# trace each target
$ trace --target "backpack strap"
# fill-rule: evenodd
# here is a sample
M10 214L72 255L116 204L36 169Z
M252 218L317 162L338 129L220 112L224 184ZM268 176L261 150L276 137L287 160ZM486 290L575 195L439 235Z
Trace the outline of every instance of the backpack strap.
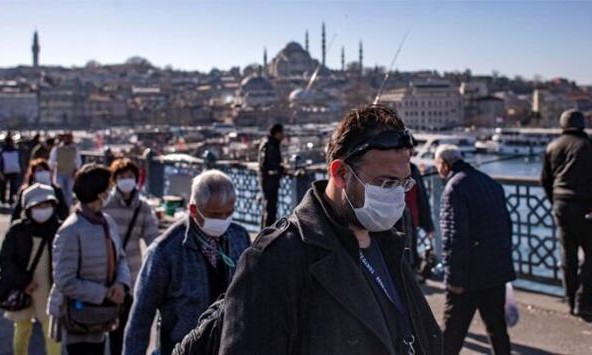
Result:
M43 252L44 247L47 242L46 238L42 238L42 240L36 252L35 256L31 265L28 269L27 272L30 276L32 276L39 262Z
M125 237L124 238L122 249L125 250L131 236L132 231L136 222L139 212L142 206L142 202L140 201L138 205L135 209L131 220L128 226Z

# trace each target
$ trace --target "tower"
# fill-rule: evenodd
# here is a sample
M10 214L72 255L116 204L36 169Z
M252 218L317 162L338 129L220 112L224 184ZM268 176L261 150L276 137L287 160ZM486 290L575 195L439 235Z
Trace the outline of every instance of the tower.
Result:
M323 21L322 26L322 66L325 67L326 61L326 40L325 25Z
M309 34L308 30L306 30L305 35L305 50L308 54L309 52Z
M36 30L34 33L32 49L33 61L33 66L34 68L38 68L39 62L39 57L40 47L39 43L38 34Z
M263 59L263 63L264 71L267 67L268 62L267 59L267 52L266 47L264 47Z
M363 44L361 40L359 43L359 65L360 75L364 74L363 73Z
M344 71L345 71L345 53L344 46L342 46L341 51L341 70Z

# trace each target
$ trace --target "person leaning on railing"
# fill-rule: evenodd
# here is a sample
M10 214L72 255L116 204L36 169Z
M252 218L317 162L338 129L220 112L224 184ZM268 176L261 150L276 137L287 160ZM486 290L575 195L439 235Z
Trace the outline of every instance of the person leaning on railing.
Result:
M560 116L560 124L563 134L548 145L545 153L541 179L546 195L553 205L552 211L557 225L562 248L562 263L564 287L571 314L588 318L592 318L592 221L586 217L592 212L592 141L585 131L585 118L582 112L575 110L567 110ZM582 248L584 255L584 262L580 265L578 254L578 248Z
M132 302L133 288L142 263L142 257L139 239L143 239L148 247L159 233L157 220L153 210L144 198L140 194L137 187L139 172L138 166L126 157L113 161L110 167L112 182L115 186L105 206L103 211L112 217L117 224L131 275L131 292L127 294L120 319L119 327L109 335L111 355L121 354L123 343L123 336Z

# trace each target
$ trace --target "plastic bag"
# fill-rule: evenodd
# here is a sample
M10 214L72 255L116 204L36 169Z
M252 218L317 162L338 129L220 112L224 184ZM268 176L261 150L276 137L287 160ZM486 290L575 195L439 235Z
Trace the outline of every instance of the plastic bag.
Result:
M519 309L516 300L512 284L509 281L506 285L505 308L505 316L506 322L508 327L513 327L518 323L519 319Z

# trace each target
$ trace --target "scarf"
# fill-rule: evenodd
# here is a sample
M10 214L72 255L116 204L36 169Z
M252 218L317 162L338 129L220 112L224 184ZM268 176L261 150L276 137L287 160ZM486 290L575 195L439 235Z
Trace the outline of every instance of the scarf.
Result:
M116 257L115 248L111 237L108 223L105 217L102 212L96 212L87 207L85 204L80 204L76 212L92 224L95 225L101 225L103 228L106 248L107 254L107 285L112 285L115 278L115 267Z

